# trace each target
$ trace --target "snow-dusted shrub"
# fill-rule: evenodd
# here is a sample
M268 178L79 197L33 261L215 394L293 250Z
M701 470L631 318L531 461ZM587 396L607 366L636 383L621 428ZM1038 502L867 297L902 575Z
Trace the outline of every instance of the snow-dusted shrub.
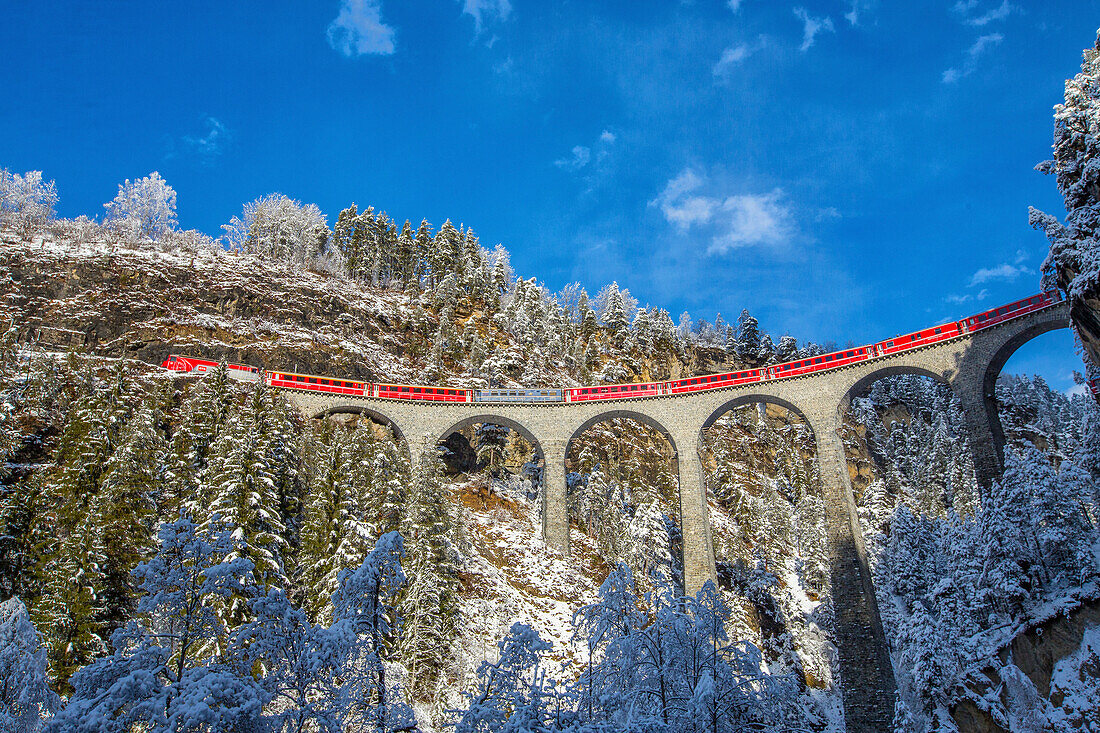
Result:
M169 231L163 239L158 243L166 250L194 256L211 257L223 251L219 244L205 233L195 230L185 230L183 231Z
M105 228L85 215L81 215L73 219L62 219L56 220L51 228L52 235L59 240L67 240L80 245L107 240Z
M315 204L304 205L280 193L273 193L255 200L245 205L241 216L235 217L223 228L230 247L268 258L301 264L310 262L323 252L330 233L324 215Z
M117 196L104 206L107 211L107 222L125 236L145 238L157 241L176 226L176 192L155 170L149 176L120 184Z
M58 199L54 181L44 181L41 171L29 171L22 175L0 168L0 226L10 226L23 236L28 237L50 223L54 217L54 208Z

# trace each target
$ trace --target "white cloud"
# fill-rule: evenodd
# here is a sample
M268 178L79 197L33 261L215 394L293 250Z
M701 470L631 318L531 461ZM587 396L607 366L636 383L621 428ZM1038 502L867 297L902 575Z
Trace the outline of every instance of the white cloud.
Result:
M816 18L809 15L805 8L798 7L794 9L794 15L803 21L803 40L799 51L806 51L813 46L817 35L822 32L834 32L834 26L831 18L827 16L826 17Z
M476 32L480 34L488 21L493 20L503 22L511 16L512 8L510 0L463 0L463 13L470 16L474 19Z
M697 226L711 225L713 233L707 254L725 254L731 249L759 245L777 245L788 241L795 233L792 213L780 188L764 194L739 194L723 197L702 193L701 189L708 187L708 181L688 167L667 183L664 189L649 205L659 208L666 220L683 233Z
M980 36L968 50L968 55L974 59L978 58L990 48L999 44L1003 39L1002 33L992 33Z
M691 169L684 169L678 176L668 181L665 188L649 205L659 207L668 222L685 232L693 225L709 221L719 203L717 199L705 196L690 195L704 184L704 180Z
M990 49L1003 41L1004 36L1000 33L989 33L981 36L967 49L965 63L960 67L951 67L943 72L942 79L943 84L952 84L969 75L976 69L978 59Z
M727 231L715 237L707 251L709 253L724 254L731 249L756 245L775 245L784 243L790 239L792 232L791 222L792 216L790 209L783 202L783 192L778 188L769 193L731 196L722 203L722 210L730 214Z
M733 13L738 13L743 2L743 0L728 0L727 4Z
M1003 20L1013 13L1019 11L1018 7L1005 0L998 6L978 15L970 15L979 5L978 0L968 0L964 2L960 0L951 8L954 12L962 17L962 22L968 25L976 27L983 27L993 22Z
M370 54L383 55L392 55L395 51L395 30L381 21L381 8L379 0L342 0L338 15L328 27L326 33L329 44L335 50L348 57Z
M612 147L618 138L611 130L604 129L591 147L584 145L577 145L572 148L571 155L554 161L554 165L562 169L576 172L588 167L591 162L592 169L599 169L604 161L610 156Z
M854 27L859 25L860 17L862 11L871 9L873 5L872 0L850 0L849 5L849 11L844 16L850 25Z
M575 171L579 170L587 166L591 158L591 152L588 147L577 145L572 148L572 157L559 159L554 161L554 165L560 168Z
M734 66L739 64L755 52L762 44L758 46L751 46L745 43L742 43L735 46L725 49L722 53L720 58L713 68L713 74L717 77L724 77L728 75Z
M1000 280L1007 282L1013 282L1022 275L1029 275L1035 273L1025 266L1019 264L1015 265L1007 263L1003 263L994 267L988 268L982 268L978 270L973 274L969 283L969 287L974 287L991 281Z
M204 121L206 130L204 134L198 136L186 135L182 138L183 145L191 154L195 155L208 162L222 152L230 137L228 131L222 122L209 115Z

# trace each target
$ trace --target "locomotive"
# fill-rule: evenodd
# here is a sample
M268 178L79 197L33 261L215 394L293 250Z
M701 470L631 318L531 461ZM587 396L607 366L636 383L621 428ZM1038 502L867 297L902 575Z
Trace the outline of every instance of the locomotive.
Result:
M227 374L232 378L244 381L264 380L269 386L282 389L383 399L475 403L562 403L643 398L682 394L799 376L839 368L960 337L1051 306L1061 301L1060 293L1051 290L967 318L869 344L780 364L728 373L696 376L670 381L589 386L561 389L497 389L475 390L462 388L374 383L282 371L264 372L256 367L238 364L226 364ZM167 369L184 373L204 374L220 362L172 355L161 365ZM1092 394L1100 400L1100 378L1089 381Z

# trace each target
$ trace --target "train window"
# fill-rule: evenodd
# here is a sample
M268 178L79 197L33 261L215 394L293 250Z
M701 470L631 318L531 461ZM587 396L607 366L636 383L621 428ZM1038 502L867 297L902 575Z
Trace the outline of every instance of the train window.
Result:
M415 387L412 390L413 393L421 393L421 388Z
M308 379L308 382L311 384L317 384L318 382L317 378L312 378L312 377Z

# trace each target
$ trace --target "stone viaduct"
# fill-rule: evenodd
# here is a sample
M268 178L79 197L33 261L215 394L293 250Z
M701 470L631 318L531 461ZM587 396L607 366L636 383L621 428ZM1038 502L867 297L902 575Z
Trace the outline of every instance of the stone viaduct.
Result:
M673 449L673 472L679 479L685 589L693 593L716 574L702 463L703 433L725 412L743 405L764 402L779 405L800 415L809 425L815 437L826 511L831 581L847 731L890 731L897 688L878 610L839 431L850 402L883 376L908 373L930 377L949 385L962 404L979 484L986 486L1001 473L1004 439L994 401L994 385L1002 367L1017 348L1043 332L1070 326L1068 308L1062 303L960 338L811 375L682 395L579 403L519 404L477 403L431 403L287 392L288 399L310 419L337 413L359 413L392 427L414 455L466 426L489 422L515 429L534 445L543 459L542 528L545 543L568 553L569 525L566 502L566 454L571 441L594 424L616 417L630 418L653 427L667 438Z

